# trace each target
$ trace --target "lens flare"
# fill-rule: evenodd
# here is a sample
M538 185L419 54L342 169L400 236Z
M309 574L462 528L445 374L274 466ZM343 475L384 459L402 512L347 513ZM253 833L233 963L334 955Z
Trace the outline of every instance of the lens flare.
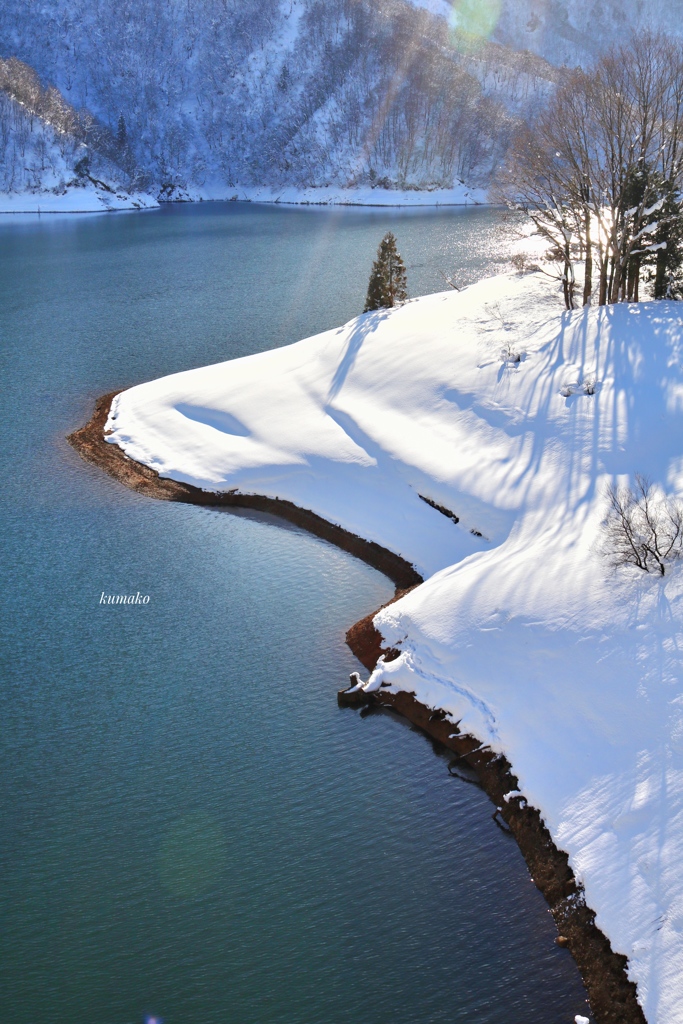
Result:
M465 41L471 43L477 43L490 38L498 22L501 11L501 0L454 0L449 20L452 29Z

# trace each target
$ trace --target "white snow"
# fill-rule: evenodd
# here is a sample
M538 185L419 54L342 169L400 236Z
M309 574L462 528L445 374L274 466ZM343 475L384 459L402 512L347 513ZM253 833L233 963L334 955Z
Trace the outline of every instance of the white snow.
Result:
M540 810L557 845L565 851L613 948L627 957L649 1024L682 1024L683 1013L683 566L663 578L609 569L600 551L607 484L645 473L668 492L683 492L683 309L679 303L649 303L563 312L555 288L543 275L510 275L482 282L464 291L414 299L398 310L372 313L296 345L142 384L118 396L108 423L109 441L164 475L212 490L233 489L286 498L405 556L427 578L425 583L375 617L387 642L403 651L397 660L379 664L369 683L410 690L510 759L523 797ZM420 494L459 515L457 524L419 498ZM525 356L514 364L503 356L512 350Z
M128 193L121 189L112 186L110 190L89 184L67 186L55 191L50 189L4 193L0 192L0 214L21 213L82 213L129 210L152 209L159 205L152 195L136 192Z
M284 205L348 205L394 207L483 205L488 202L486 189L471 188L461 183L449 189L441 188L418 190L414 189L408 190L364 187L344 187L336 185L303 188L287 187L267 187L227 186L221 182L214 185L206 184L200 188L173 191L169 198L182 201L219 200L246 201L262 203L278 203Z
M129 192L120 182L127 177L111 160L92 150L72 134L61 131L42 117L31 113L23 105L0 90L0 213L62 213L149 209L160 205L152 195L136 191ZM85 160L88 164L85 173L78 173L74 168Z
M231 187L215 185L198 188L175 188L164 192L157 198L162 202L237 201L290 205L330 205L403 207L483 205L487 203L486 190L461 186L450 189L436 189L428 191L330 187L308 188ZM84 186L62 186L62 190L43 189L34 191L0 192L0 213L57 213L147 209L158 207L159 202L154 196L144 193L127 193L120 188L102 189L89 183Z

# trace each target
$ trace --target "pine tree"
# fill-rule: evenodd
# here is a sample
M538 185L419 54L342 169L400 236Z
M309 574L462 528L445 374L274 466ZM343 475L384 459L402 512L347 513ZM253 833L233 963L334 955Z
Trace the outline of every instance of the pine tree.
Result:
M407 299L407 292L406 269L397 247L396 239L392 232L387 232L381 242L377 252L377 257L373 264L369 282L364 312L385 308L390 308L403 302Z
M652 254L647 262L654 263L655 269L653 275L654 285L653 290L654 298L680 298L683 293L683 282L681 278L681 269L683 265L683 197L678 189L669 181L663 183L661 195L663 201L660 209L655 213L654 218L657 222L657 230L649 236Z

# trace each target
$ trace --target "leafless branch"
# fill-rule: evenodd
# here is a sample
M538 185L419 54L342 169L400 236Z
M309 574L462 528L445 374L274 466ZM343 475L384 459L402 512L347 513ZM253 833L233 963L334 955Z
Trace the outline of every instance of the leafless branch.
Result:
M658 496L647 478L636 474L635 488L608 488L609 509L606 524L605 554L615 567L632 565L643 571L664 576L668 565L683 555L683 503L671 496Z

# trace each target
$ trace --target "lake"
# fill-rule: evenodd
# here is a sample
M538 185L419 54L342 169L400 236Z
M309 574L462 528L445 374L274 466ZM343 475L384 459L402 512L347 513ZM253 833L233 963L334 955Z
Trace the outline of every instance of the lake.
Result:
M471 282L504 266L510 231L499 211L480 209L426 211L290 209L242 204L198 204L138 214L4 219L0 221L1 461L0 655L2 708L0 1019L11 1024L352 1024L567 1024L585 1010L585 992L571 956L554 943L556 928L515 844L491 819L492 805L479 789L447 774L447 759L397 716L338 709L335 694L358 664L343 642L346 628L392 596L389 580L351 556L271 517L151 501L127 490L78 458L64 436L89 418L95 397L118 387L284 344L344 322L362 310L370 267L383 232L393 229L406 262L411 295ZM151 598L145 606L101 606L100 594L137 591Z

